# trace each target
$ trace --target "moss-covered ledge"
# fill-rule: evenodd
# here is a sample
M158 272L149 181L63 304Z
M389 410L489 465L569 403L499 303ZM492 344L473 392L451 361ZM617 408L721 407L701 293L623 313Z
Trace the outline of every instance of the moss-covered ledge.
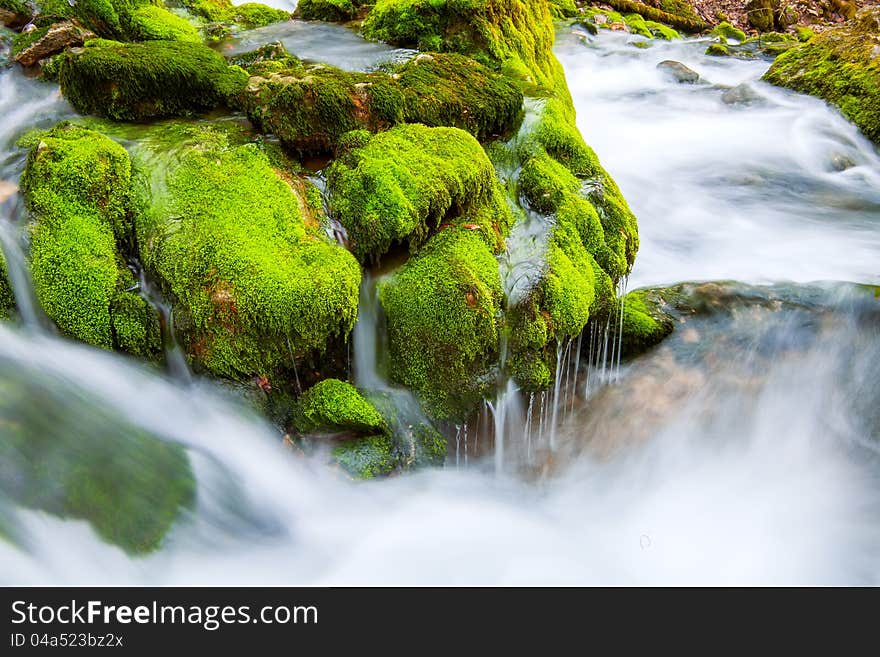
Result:
M880 50L880 7L866 7L859 12L854 19L815 35L805 43L789 49L778 57L762 79L771 83L816 96L838 107L845 116L859 127L869 139L880 145Z

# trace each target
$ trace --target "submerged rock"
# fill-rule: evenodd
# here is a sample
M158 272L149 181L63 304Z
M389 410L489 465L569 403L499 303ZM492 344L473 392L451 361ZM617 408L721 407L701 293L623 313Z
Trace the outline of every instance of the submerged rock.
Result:
M194 114L217 108L243 89L248 77L239 67L230 67L218 53L201 44L175 41L149 41L141 43L124 43L102 40L87 41L85 48L65 53L60 63L59 79L63 95L79 112L121 120L142 120L151 118Z
M680 83L689 84L694 84L700 81L700 75L682 63L672 60L665 60L657 64L657 69L662 71L668 77Z
M746 105L763 100L763 98L749 83L742 83L724 91L721 97L723 103L730 105Z
M43 371L0 357L0 503L6 500L59 517L86 521L101 538L132 554L145 554L160 547L168 531L195 504L196 485L187 453L181 446L164 441L138 427L107 404L78 388L73 391L67 378L54 379Z
M880 8L869 7L860 11L853 20L818 34L807 42L797 45L778 57L762 79L771 83L816 96L837 106L846 117L858 126L867 137L880 144Z

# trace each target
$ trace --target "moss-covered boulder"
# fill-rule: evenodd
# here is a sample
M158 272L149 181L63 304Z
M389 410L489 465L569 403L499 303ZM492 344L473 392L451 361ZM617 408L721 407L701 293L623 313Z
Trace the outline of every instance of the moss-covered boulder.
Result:
M324 379L305 392L299 400L295 419L296 429L305 433L320 431L327 432L350 431L358 433L383 433L388 431L388 426L379 411L350 384L337 379Z
M330 212L347 230L351 249L361 261L377 260L395 244L406 243L413 252L440 226L461 225L478 234L492 250L500 250L513 218L496 178L494 168L478 142L466 132L453 128L432 128L414 124L401 126L374 136L362 135L366 143L345 153L332 164L328 172L328 188L330 192Z
M12 52L14 60L26 67L32 66L43 60L59 53L70 47L82 46L86 41L95 37L93 33L71 21L64 21L50 26L18 34L15 39Z
M332 460L355 478L368 479L389 474L394 471L441 465L446 457L446 441L426 419L408 394L401 391L367 391L363 394L350 384L337 379L326 379L317 383L299 398L293 423L301 435L300 442L306 447L331 445L330 453Z
M301 0L297 5L296 16L304 20L315 20L331 22L344 22L354 20L358 15L360 9L365 3L360 0Z
M818 34L807 42L791 48L776 59L764 77L765 81L819 97L837 106L846 117L858 126L867 137L880 144L880 56L880 8L871 7L861 10L853 20Z
M59 72L61 90L65 97L79 112L121 120L141 120L158 117L189 115L214 109L242 90L247 81L247 74L238 67L229 67L221 55L202 44L176 41L149 41L141 43L124 43L102 40L87 42L85 49L63 55Z
M726 21L722 21L711 30L711 35L725 40L729 39L741 42L745 41L747 39L747 35L741 30L732 25Z
M288 148L303 152L325 152L333 150L341 135L354 129L381 130L403 121L404 96L400 87L388 74L381 72L369 73L347 72L333 67L322 65L306 67L298 64L251 77L246 90L242 95L241 103L249 118L260 130L274 134Z
M151 171L150 206L137 226L141 260L174 303L175 327L180 341L193 363L217 375L241 381L264 376L275 389L294 379L296 363L315 352L323 353L332 339L345 339L356 320L360 270L357 262L349 252L329 240L310 218L310 200L303 181L288 173L275 171L267 155L255 144L238 145L218 128L172 125L165 127L171 134L138 144L135 159Z
M147 4L133 10L129 15L127 35L131 40L144 41L152 40L181 41L201 43L203 39L198 30L187 20L157 5Z
M405 100L404 118L408 122L436 126L458 127L468 131L482 141L494 136L505 136L513 130L522 114L523 95L518 86L511 80L492 71L469 57L457 54L421 54L396 70L398 82L404 90Z
M132 171L130 159L124 148L99 133L62 123L51 131L30 138L34 141L21 182L22 192L34 219L31 232L31 266L37 298L46 313L64 333L92 345L108 349L116 348L147 358L161 352L161 342L157 314L132 289L137 285L121 254L132 249L134 213L132 198Z
M667 304L661 290L652 289L632 291L621 300L622 305L621 342L621 357L628 358L640 354L658 344L672 332L674 327L674 320L666 310Z
M497 261L481 235L464 227L453 227L439 232L389 280L380 285L380 300L387 318L391 378L415 390L432 417L460 419L470 413L480 401L494 389L497 372L493 371L498 358L502 297L501 283Z
M22 367L20 362L4 362L0 358L0 501L6 500L60 517L87 521L100 537L132 554L144 554L160 547L168 531L195 503L196 485L186 452L179 445L168 443L146 432L85 391L72 392L68 381L45 376L45 372Z

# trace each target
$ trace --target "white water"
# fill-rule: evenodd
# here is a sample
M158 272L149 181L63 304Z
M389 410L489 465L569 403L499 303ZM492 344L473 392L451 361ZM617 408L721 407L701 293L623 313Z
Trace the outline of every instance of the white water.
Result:
M180 522L161 552L135 561L98 540L85 523L61 520L36 511L16 511L24 549L0 542L1 583L512 584L880 583L880 486L875 429L852 409L851 401L875 392L873 365L880 356L878 329L859 325L844 312L814 340L793 351L749 337L714 347L714 366L688 373L698 382L659 422L649 401L663 397L673 380L638 381L638 395L607 387L604 394L624 405L630 422L652 427L649 441L600 455L569 448L570 462L551 464L547 476L534 481L495 475L487 467L449 468L363 484L349 482L282 450L279 433L202 382L184 389L125 358L0 325L0 374L37 380L49 390L70 390L71 402L91 401L154 433L190 446L199 482L197 512ZM653 71L658 57L680 59L716 82L758 78L761 64L702 58L700 48L681 44L642 51L624 45L616 35L606 35L593 50L566 38L559 47L578 107L581 129L619 183L640 219L642 250L630 286L691 278L877 279L878 234L877 155L834 113L812 99L760 88L777 99L765 106L725 110L715 91L687 89L663 82ZM578 412L557 433L559 443L602 439L618 426L612 422L583 436ZM535 398L529 435L536 445L548 439L551 410ZM842 143L860 165L842 173L827 172L828 144ZM0 74L0 106L14 106L16 79ZM739 366L771 351L759 374L743 381ZM797 323L780 327L779 345L795 340ZM13 133L32 121L26 114L0 127ZM660 352L640 364L647 370L667 357ZM679 349L696 351L706 346L682 339ZM622 369L621 387L641 370ZM609 353L594 335L593 354ZM70 432L89 431L71 419ZM733 395L727 379L740 382Z

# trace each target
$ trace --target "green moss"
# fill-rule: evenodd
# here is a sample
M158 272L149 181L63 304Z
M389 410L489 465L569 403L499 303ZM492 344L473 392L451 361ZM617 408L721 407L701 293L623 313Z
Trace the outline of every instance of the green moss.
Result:
M623 357L631 357L646 351L660 342L673 331L674 323L671 317L663 311L665 303L661 296L650 290L638 290L628 294L623 300L622 335L621 353Z
M388 426L379 411L350 384L336 379L324 379L305 392L299 401L295 422L298 430L305 433L320 431L354 431L360 433L387 433Z
M12 287L8 275L5 257L1 248L0 251L0 320L7 320L11 317L16 305Z
M521 115L523 96L519 88L510 80L491 71L471 58L457 54L427 54L418 56L397 70L398 81L405 93L405 106L404 115L407 122L436 126L458 127L468 131L482 141L492 136L508 134L516 125Z
M168 531L185 510L194 507L196 486L186 453L180 446L164 442L136 427L81 391L71 395L70 388L58 389L27 370L10 373L15 369L4 363L4 369L10 376L0 376L0 493L22 505L58 516L88 521L99 536L132 554L143 554L159 547Z
M395 243L408 242L413 251L424 242L430 232L444 223L467 224L494 250L498 250L511 222L511 216L496 179L494 168L477 141L465 132L454 128L431 128L415 124L400 126L375 136L362 148L350 150L334 162L329 169L330 211L347 229L352 250L361 260L378 259Z
M0 8L15 14L25 16L30 16L31 12L30 8L24 0L0 0Z
M218 53L200 44L175 41L150 41L142 43L122 43L97 40L87 43L82 52L65 54L60 67L59 81L65 98L80 112L122 120L140 120L156 117L186 115L213 109L240 91L246 83L247 75L238 67L229 67Z
M340 136L352 130L364 128L374 131L389 127L403 120L404 95L398 84L385 72L368 73L346 72L329 66L294 67L271 73L266 77L252 77L240 103L251 121L261 130L276 135L286 147L303 152L325 152L333 150Z
M399 461L393 450L394 445L391 437L385 434L371 436L345 441L333 448L332 453L333 459L350 474L354 477L361 479L369 479L390 474L397 466Z
M120 255L122 249L131 247L133 225L131 163L127 152L113 141L95 132L62 123L52 130L36 137L39 141L31 150L21 184L26 202L35 219L31 235L31 266L37 297L46 313L62 331L87 343L104 348L131 349L139 355L155 355L160 348L155 312L131 299L126 291L134 282Z
M637 34L649 38L653 38L653 34L650 29L649 29L645 20L640 14L629 14L624 17L624 22L628 27L631 33Z
M360 0L301 0L297 5L297 16L304 20L317 20L331 22L346 22L356 18L361 4Z
M694 11L690 4L684 0L662 0L660 10L656 7L631 0L607 0L607 4L620 12L629 13L636 13L647 19L668 25L689 32L700 32L710 27Z
M675 30L661 23L654 21L646 21L645 24L655 38L667 40L673 40L681 38L679 33Z
M464 228L452 228L438 233L390 279L380 285L380 300L387 317L390 365L392 379L416 391L429 413L434 417L462 419L495 387L492 369L498 357L499 326L502 292L497 262L481 236Z
M305 201L291 186L302 187L287 173L283 179L272 169L268 157L254 144L235 146L219 130L195 126L187 130L171 124L179 143L169 148L166 138L140 144L137 157L154 171L150 193L153 202L138 230L142 261L175 302L175 326L181 341L193 361L214 374L245 381L256 375L267 376L274 385L289 377L296 362L315 351L324 352L331 338L348 336L356 318L360 269L352 255L304 223Z
M799 26L795 28L796 32L797 40L801 42L805 42L810 40L816 34L812 29L808 27Z
M286 21L290 19L291 15L288 11L274 8L258 3L246 3L235 6L231 14L231 20L235 23L246 29L253 29L280 22Z
M414 46L427 51L456 52L468 55L489 66L530 84L541 86L551 85L554 73L552 49L554 28L547 3L522 0L378 0L364 22L361 30L365 37L402 46Z
M182 4L194 14L213 22L221 22L226 21L234 9L234 6L231 0L182 0Z
M134 10L130 15L130 24L129 35L135 40L156 40L181 41L201 43L202 39L197 29L184 19L156 5L145 5Z
M578 8L574 0L548 0L551 14L554 19L570 18L576 16L578 13Z
M747 36L744 32L725 21L723 21L713 28L710 35L726 39L730 39L742 42L746 40Z
M12 49L13 58L36 43L48 33L49 26L41 28L35 29L28 32L20 32L14 37Z
M880 59L876 54L880 29L880 7L862 9L854 20L816 35L806 43L797 45L777 57L763 79L771 83L816 96L837 106L846 117L858 126L867 137L880 144Z
M719 43L714 43L709 45L705 52L706 55L715 56L727 56L730 54L729 50L727 46Z

